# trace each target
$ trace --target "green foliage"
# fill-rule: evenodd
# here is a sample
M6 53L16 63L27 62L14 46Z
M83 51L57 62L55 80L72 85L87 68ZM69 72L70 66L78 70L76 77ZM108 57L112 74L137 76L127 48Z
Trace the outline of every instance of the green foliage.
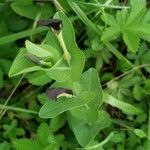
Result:
M18 150L61 150L73 150L77 149L90 150L123 150L127 149L146 150L150 150L150 105L149 101L150 91L150 81L149 77L150 69L150 54L149 50L150 34L150 16L149 5L146 0L132 0L128 1L112 0L104 0L98 1L86 0L78 1L74 0L48 1L17 0L9 1L2 0L0 3L0 99L0 127L1 131L0 138L0 149L5 150L15 149ZM60 94L54 99L48 98L46 90L48 87L55 88L55 92L61 89L68 89L73 92L68 97L67 92ZM41 27L37 21L45 19L51 22L46 27ZM56 29L58 19L61 23L58 30ZM23 73L23 76L19 79Z
M48 4L42 5L35 4L30 0L26 0L28 1L20 1L22 2L16 1L15 3L15 1L11 4L11 8L18 14L21 16L26 17L31 19L35 19L37 16L39 12L40 14L40 18L45 19L47 19L49 16L50 15L52 16L54 12L54 11L53 7L49 6Z
M30 150L30 149L34 150L38 149L37 150L43 149L47 150L45 149L54 149L59 150L61 148L66 148L66 144L64 140L65 140L63 135L59 134L61 135L54 135L54 133L50 131L50 127L52 126L48 126L46 123L42 123L39 127L37 131L36 138L34 139L24 138L20 139L16 139L12 141L13 143L14 148L17 150Z
M10 139L15 138L18 136L23 135L24 135L24 130L21 128L17 128L17 121L15 120L13 120L10 125L4 124L3 127L4 131L5 129L4 136L6 138L12 138Z
M127 46L129 51L133 52L137 52L138 47L139 49L140 39L143 39L149 41L149 33L150 25L148 22L148 17L146 21L146 18L145 18L146 12L146 1L144 0L131 0L130 2L131 6L131 10L129 11L125 10L127 9L120 10L122 11L117 11L116 16L111 15L104 12L102 16L103 21L110 27L106 28L103 32L102 39L103 42L106 42L112 40L117 39L120 34L122 34L123 38L124 41Z

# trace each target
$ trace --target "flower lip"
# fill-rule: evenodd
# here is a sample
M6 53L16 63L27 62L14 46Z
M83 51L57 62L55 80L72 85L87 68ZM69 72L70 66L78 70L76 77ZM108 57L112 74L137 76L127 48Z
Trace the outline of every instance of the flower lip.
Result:
M40 20L36 23L39 25L46 26L55 30L58 31L60 30L62 25L62 21L58 19L49 19L47 20Z
M49 87L46 91L46 93L47 97L53 100L56 100L57 99L59 95L64 94L62 93L73 95L73 91L71 89L63 88L55 88Z

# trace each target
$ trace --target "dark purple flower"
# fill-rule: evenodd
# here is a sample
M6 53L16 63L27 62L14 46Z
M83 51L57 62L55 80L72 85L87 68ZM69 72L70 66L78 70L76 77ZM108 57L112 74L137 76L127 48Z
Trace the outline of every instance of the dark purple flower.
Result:
M47 20L40 20L37 22L39 25L46 26L52 28L57 31L59 31L61 28L62 21L58 19L49 19Z
M46 90L46 94L48 97L48 98L56 100L59 95L63 93L68 94L69 94L73 95L73 91L71 89L61 88L53 88L51 87Z

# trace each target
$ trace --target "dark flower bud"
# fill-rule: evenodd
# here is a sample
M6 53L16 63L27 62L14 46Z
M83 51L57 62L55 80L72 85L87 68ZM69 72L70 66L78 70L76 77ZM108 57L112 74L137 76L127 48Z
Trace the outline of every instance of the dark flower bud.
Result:
M30 53L28 53L25 55L26 59L27 59L31 62L37 65L39 65L45 67L51 67L52 66L52 62L47 62L36 56Z
M40 65L42 63L40 61L42 60L38 57L30 53L27 53L25 56L25 58L29 60L31 62L35 64Z

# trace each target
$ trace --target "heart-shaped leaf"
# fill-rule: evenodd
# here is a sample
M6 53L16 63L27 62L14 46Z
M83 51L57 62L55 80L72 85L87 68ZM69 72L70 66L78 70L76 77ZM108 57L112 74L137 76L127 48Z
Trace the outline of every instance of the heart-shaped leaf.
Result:
M40 110L39 115L42 118L53 118L64 112L68 110L72 110L71 109L79 107L88 103L92 100L93 100L93 99L95 95L91 92L84 92L82 93L78 96L73 97L71 98L67 98L63 97L59 98L58 99L57 101L51 100L47 101Z

